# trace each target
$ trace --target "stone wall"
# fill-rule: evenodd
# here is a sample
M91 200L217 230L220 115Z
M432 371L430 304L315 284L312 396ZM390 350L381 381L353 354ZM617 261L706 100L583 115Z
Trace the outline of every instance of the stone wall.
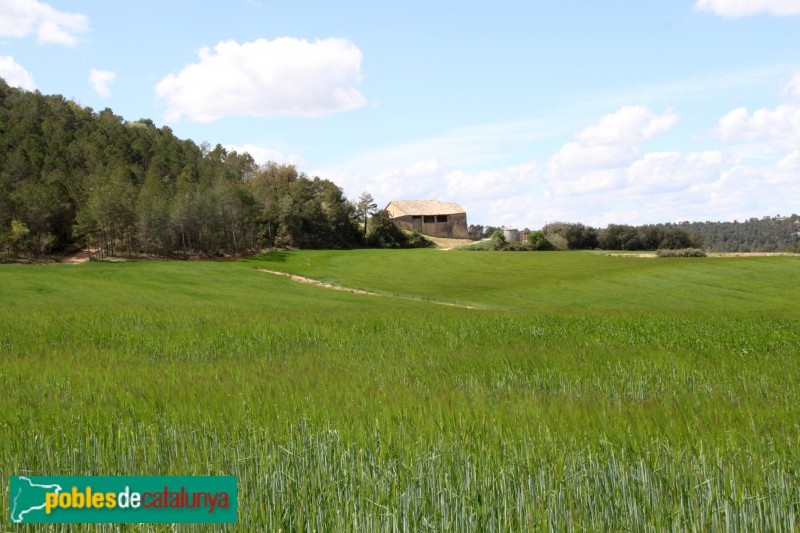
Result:
M439 215L418 215L414 216L408 215L392 219L393 222L403 229L410 231L417 231L422 234L435 237L450 238L461 238L465 239L469 238L466 215L465 213L457 213L459 214Z

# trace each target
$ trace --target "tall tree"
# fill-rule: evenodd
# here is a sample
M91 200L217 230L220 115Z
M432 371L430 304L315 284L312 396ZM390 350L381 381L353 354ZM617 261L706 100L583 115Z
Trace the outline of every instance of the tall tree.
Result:
M365 190L360 196L356 206L356 212L358 217L363 220L363 225L364 233L366 236L367 230L368 217L377 211L377 206L372 195Z

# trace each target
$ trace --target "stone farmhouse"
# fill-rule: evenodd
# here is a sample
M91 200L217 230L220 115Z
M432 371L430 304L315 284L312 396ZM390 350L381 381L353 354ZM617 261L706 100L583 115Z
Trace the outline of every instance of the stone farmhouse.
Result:
M410 231L417 231L425 235L436 237L469 239L466 211L456 203L444 203L437 200L413 200L411 201L391 201L385 209L389 214L392 221L400 228Z

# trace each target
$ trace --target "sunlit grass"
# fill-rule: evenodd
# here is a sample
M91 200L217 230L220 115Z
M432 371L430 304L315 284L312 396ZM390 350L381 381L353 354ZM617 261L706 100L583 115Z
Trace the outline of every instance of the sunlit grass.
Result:
M491 254L412 250L284 253L236 263L144 263L0 267L0 445L3 493L11 474L140 475L232 474L239 476L241 529L369 530L374 529L495 530L796 529L800 502L800 391L800 261L794 258L670 260L603 257L586 254ZM287 271L386 294L367 296L309 286L258 271L258 267ZM469 304L481 309L441 306L425 300ZM8 516L6 495L0 513Z

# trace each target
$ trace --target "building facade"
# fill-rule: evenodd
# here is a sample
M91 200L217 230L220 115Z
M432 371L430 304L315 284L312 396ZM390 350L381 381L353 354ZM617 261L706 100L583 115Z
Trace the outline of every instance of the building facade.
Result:
M456 203L446 203L435 200L415 200L411 201L391 201L385 209L389 214L392 221L400 228L410 231L417 231L425 235L436 237L465 239L469 238L466 211Z

